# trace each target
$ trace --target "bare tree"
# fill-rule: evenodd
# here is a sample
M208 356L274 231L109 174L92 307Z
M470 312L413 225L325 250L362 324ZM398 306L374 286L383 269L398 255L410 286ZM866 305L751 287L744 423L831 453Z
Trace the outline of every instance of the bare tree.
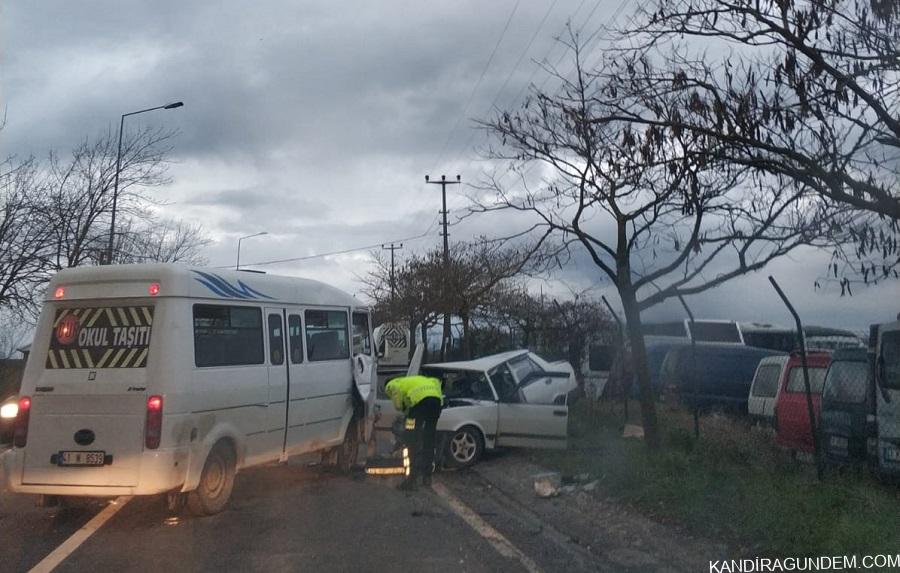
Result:
M56 270L101 261L109 236L117 153L117 134L110 132L94 140L85 140L74 149L69 157L64 159L52 152L48 164L46 217L53 222L52 229L54 250L53 265ZM117 208L117 215L123 220L142 213L141 209L147 201L146 188L169 183L166 173L166 156L171 150L171 141L177 132L148 127L136 132L126 132L123 137ZM119 229L129 228L124 223ZM125 242L117 239L119 246Z
M372 254L376 266L365 276L360 279L363 284L362 292L375 303L376 316L383 322L401 322L407 325L411 336L415 337L415 328L421 328L424 340L428 328L436 323L441 307L441 298L440 270L443 265L442 257L439 251L433 250L421 255L411 255L397 265L394 271L392 284L390 263L378 251ZM411 344L410 353L413 349Z
M207 259L202 255L202 249L211 242L200 225L191 225L182 221L176 221L165 219L161 220L150 213L142 213L125 220L114 248L119 263L134 263L157 262L180 263L200 266L207 263Z
M509 242L493 241L481 238L469 243L455 244L451 250L449 268L440 270L446 285L446 293L441 310L460 317L462 324L463 355L465 359L473 358L470 331L473 316L492 301L494 292L500 288L504 282L522 274L541 270L547 265L548 255L544 235L533 243L515 245Z
M716 140L715 158L778 177L782 182L814 191L827 200L846 204L862 211L851 223L830 229L839 236L829 274L849 291L848 273L867 283L895 276L900 257L898 246L900 142L900 3L881 0L656 0L649 9L639 12L619 44L629 46L615 55L619 80L607 101L619 119L664 130L676 129ZM638 93L643 105L636 107L629 104Z
M40 203L40 190L36 161L32 158L22 161L10 160L0 168L0 218L0 309L14 312L21 316L31 315L36 311L35 290L46 281L46 272L49 255L50 227Z
M23 320L23 317L13 313L9 308L5 308L0 311L0 359L9 359L15 357L20 348L26 345L33 335L34 324L28 320Z
M534 162L549 168L550 174L539 185L530 185L523 176L520 188L506 188L496 179L487 180L474 199L476 212L515 211L530 216L534 230L553 232L568 245L581 247L599 271L615 285L624 308L640 394L642 416L648 447L659 446L659 434L641 323L641 312L670 298L704 292L731 279L756 270L801 245L822 244L823 228L843 219L806 188L781 185L777 179L758 176L744 165L716 161L717 139L687 130L669 129L651 123L641 124L621 117L621 109L664 115L676 111L678 91L671 91L670 101L661 96L648 111L640 93L616 93L627 80L615 68L585 69L578 40L574 37L568 45L575 61L574 79L556 73L563 86L555 93L535 93L519 111L503 113L483 123L499 142L490 154L493 159L508 160L519 166Z

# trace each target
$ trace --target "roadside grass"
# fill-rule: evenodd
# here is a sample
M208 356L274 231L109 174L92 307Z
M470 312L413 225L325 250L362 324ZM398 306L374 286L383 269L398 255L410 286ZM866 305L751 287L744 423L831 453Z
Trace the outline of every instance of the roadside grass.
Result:
M700 438L695 440L691 415L659 405L660 424L663 429L663 448L657 453L648 452L642 439L621 438L624 417L620 408L593 409L585 402L573 407L570 419L570 449L536 452L535 459L568 475L587 473L599 480L598 493L630 504L643 513L696 534L727 543L744 556L794 556L895 554L900 544L900 487L879 484L864 471L828 471L822 483L817 480L813 465L797 462L777 447L771 434L751 427L747 421L716 414L700 418ZM638 403L630 405L631 420L638 418Z

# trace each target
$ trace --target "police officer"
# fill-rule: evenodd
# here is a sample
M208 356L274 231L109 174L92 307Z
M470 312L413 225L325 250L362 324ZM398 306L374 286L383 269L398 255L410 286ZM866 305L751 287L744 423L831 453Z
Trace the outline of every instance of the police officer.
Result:
M407 376L391 379L385 386L385 392L391 399L396 409L404 414L406 418L405 427L409 438L407 446L410 451L410 474L400 486L400 489L415 489L418 476L422 478L423 485L430 485L434 462L436 425L441 413L443 398L440 380L425 376Z

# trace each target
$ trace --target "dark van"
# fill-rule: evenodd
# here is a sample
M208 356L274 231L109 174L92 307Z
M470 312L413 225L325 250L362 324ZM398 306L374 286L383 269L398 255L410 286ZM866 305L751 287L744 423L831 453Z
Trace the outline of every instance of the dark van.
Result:
M695 348L689 345L671 349L666 356L660 371L661 384L667 393L676 393L683 404L689 407L697 406L702 409L718 408L746 414L749 391L759 362L765 357L783 355L780 351L736 345L708 344L697 344Z
M663 387L660 374L662 365L669 351L691 345L686 339L662 336L645 336L645 345L652 390L655 397L659 398ZM634 372L633 367L629 365L629 375L632 379L630 385L630 394L632 398L639 399L640 395L639 388ZM624 359L631 360L630 353Z
M872 373L866 348L837 349L832 356L832 361L826 373L822 398L821 424L822 448L825 462L834 465L854 464L865 462L867 458L867 440L873 430L874 412L874 389Z

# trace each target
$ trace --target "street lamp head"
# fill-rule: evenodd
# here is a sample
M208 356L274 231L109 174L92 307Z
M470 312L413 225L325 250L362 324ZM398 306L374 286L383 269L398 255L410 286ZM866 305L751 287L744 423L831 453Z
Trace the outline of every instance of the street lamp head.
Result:
M425 175L425 179L426 183L428 183L430 178L429 175Z
M163 105L163 109L167 109L165 110L181 107L184 105L183 102L179 101L177 102L171 103L164 106Z

